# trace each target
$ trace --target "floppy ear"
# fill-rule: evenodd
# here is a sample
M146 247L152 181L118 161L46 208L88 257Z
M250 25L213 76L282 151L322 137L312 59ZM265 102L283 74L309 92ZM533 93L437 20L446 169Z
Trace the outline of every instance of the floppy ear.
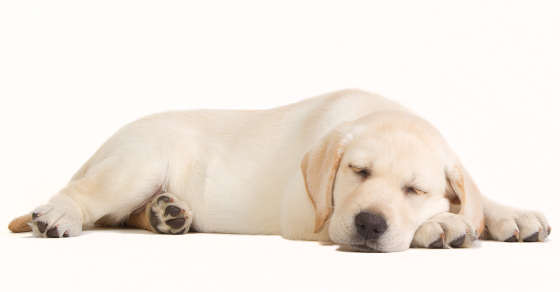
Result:
M477 233L477 237L481 235L485 227L482 200L482 196L478 188L471 177L465 169L461 166L459 162L456 162L445 170L447 182L448 185L446 195L450 201L451 205L451 212L462 215L468 220L476 230Z
M351 134L345 136L338 128L332 131L308 152L305 155L301 163L301 168L307 192L315 211L315 219L314 232L316 233L320 231L332 213L333 205L333 190L335 179L344 150L345 146L351 139Z

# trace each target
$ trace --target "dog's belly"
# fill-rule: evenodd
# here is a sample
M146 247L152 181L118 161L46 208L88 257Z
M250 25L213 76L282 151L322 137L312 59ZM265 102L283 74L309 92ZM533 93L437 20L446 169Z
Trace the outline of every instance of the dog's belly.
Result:
M280 205L275 202L266 201L261 198L253 198L246 196L239 200L234 197L239 197L239 194L227 194L227 196L218 197L207 200L204 208L193 208L194 219L193 224L194 229L199 232L222 233L253 234L280 234L280 209ZM239 206L238 203L244 203Z
M203 232L255 234L280 234L280 223L283 191L282 187L288 174L298 170L292 162L293 171L283 171L284 175L280 173L273 174L269 177L259 177L258 173L262 173L261 168L250 167L247 160L231 162L226 161L220 157L215 158L199 162L206 164L192 167L198 171L189 171L174 177L181 177L180 182L173 182L170 191L177 194L189 204L193 213L193 227L196 231Z

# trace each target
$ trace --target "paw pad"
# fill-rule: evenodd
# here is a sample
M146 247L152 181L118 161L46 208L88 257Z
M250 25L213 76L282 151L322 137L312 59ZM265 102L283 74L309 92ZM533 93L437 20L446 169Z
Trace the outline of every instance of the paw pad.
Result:
M48 227L47 223L39 221L40 222L36 222L37 227L40 233L44 233L47 227Z
M465 241L466 236L467 235L463 234L450 242L449 245L454 248L458 248L462 247Z
M458 248L469 247L477 239L474 230L465 218L460 215L449 213L442 213L433 217L420 226L417 230L412 241L411 246L416 247L436 249L449 248Z
M444 248L445 237L443 233L442 233L439 239L436 240L429 245L428 248L435 249L439 249Z
M524 238L523 241L526 242L537 242L538 240L538 236L539 232L537 232L533 233L533 234L529 236Z
M155 198L149 206L149 220L153 229L159 233L168 234L182 234L189 230L188 229L192 221L192 217L187 206L179 200L175 199L168 194L162 194Z
M512 235L512 236L505 240L503 241L508 242L518 242L519 240L517 236L518 235Z
M488 239L507 242L544 242L550 233L551 228L546 219L541 213L532 211L527 211L512 209L505 209L507 210L502 212L506 215L494 216L487 216L486 221L486 227L489 232Z
M54 227L48 230L46 234L48 238L56 238L60 237L59 234L57 226Z
M68 198L59 197L54 199L49 204L43 205L35 209L31 214L31 229L36 237L57 238L75 236L82 232L82 220L80 211L76 209L74 204L70 202Z
M34 235L38 237L55 238L68 237L78 235L82 230L82 222L80 213L70 206L59 201L60 202L43 205L34 210L31 215L32 219L30 224Z

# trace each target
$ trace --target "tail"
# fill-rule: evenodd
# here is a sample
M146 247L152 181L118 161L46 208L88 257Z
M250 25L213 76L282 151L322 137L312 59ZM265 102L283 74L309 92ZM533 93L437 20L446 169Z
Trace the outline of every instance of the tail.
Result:
M9 230L15 233L26 232L30 232L32 227L28 224L30 223L32 219L32 215L31 214L27 214L16 218L11 221L8 227Z

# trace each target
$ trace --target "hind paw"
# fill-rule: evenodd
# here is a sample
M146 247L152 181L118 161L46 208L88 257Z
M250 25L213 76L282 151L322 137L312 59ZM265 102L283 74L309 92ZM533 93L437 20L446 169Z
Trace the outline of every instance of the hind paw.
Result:
M80 214L71 203L61 199L62 200L54 200L50 203L39 207L34 210L32 214L31 229L35 237L57 238L75 236L79 235L82 230L82 220Z
M148 204L149 220L151 227L157 232L165 234L184 234L188 231L192 222L192 213L187 204L168 193L164 193L157 196Z

